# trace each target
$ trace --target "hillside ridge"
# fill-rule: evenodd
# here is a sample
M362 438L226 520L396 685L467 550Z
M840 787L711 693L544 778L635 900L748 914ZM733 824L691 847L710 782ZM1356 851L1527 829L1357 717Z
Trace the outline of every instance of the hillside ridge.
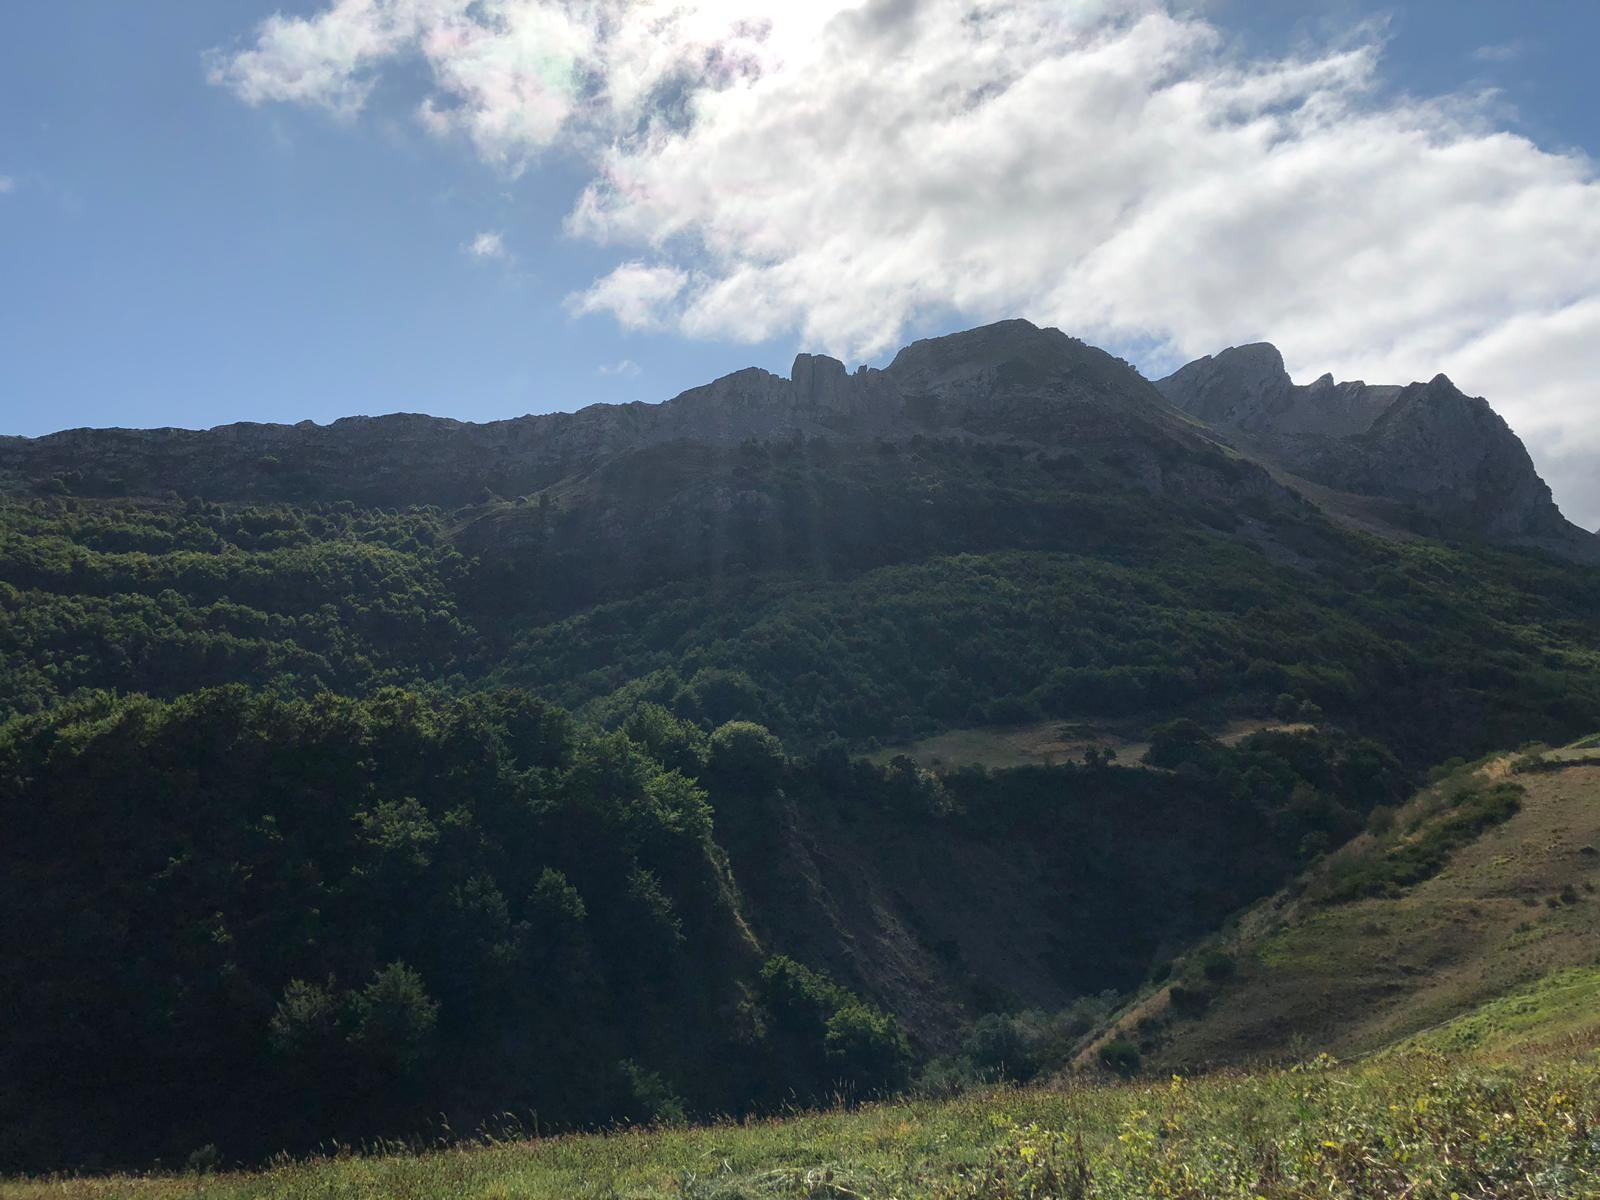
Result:
M1423 533L1448 535L1473 534L1498 542L1524 544L1587 560L1595 558L1595 537L1564 519L1522 442L1484 398L1466 396L1445 374L1407 385L1336 382L1330 373L1302 386L1292 381L1280 351L1269 343L1255 343L1197 359L1154 384L1171 404L1204 422L1237 449L1313 482L1358 496L1382 497L1404 507L1406 523Z
M34 438L0 437L0 492L112 498L178 493L213 500L349 499L361 503L457 507L545 491L641 453L677 444L716 448L811 439L861 444L941 437L1060 449L1090 447L1134 487L1185 496L1195 484L1168 480L1160 462L1221 445L1332 512L1361 507L1365 526L1527 545L1579 559L1600 560L1600 538L1565 521L1517 436L1482 398L1466 397L1443 376L1404 387L1318 379L1310 385L1293 385L1276 348L1267 343L1229 348L1152 384L1124 361L1062 332L1014 319L908 344L883 368L848 369L836 358L801 352L787 377L748 367L658 403L601 404L480 424L413 413L344 417L325 425L237 423L207 429L76 429Z
M1600 754L1585 741L1565 749L1496 755L1445 774L1388 818L1310 867L1283 890L1240 914L1230 932L1192 950L1174 978L1134 1002L1076 1060L1085 1068L1108 1037L1138 1038L1153 1069L1183 1070L1277 1060L1326 1051L1345 1059L1408 1043L1565 971L1594 968L1600 827ZM1433 862L1451 826L1473 832ZM1505 792L1502 808L1489 807L1494 788Z

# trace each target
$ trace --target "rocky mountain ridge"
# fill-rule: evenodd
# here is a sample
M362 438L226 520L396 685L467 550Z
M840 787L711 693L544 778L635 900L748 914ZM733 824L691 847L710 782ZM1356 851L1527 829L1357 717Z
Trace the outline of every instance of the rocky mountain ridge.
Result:
M325 426L240 423L207 430L78 429L33 439L0 438L0 492L118 497L172 493L214 500L344 500L389 506L424 504L456 507L533 494L601 477L626 457L675 445L726 448L752 442L900 443L919 437L972 440L1089 456L1137 489L1174 496L1257 493L1273 487L1265 472L1387 502L1400 523L1428 532L1530 544L1581 557L1600 555L1600 541L1563 520L1520 442L1484 400L1465 397L1444 378L1404 387L1318 381L1295 386L1270 345L1237 347L1197 361L1153 385L1123 361L1053 329L1014 320L910 344L886 368L849 371L837 359L801 353L787 378L756 368L741 370L659 404L592 405L579 410L479 424L413 414L343 418Z
M1425 533L1483 536L1492 541L1531 545L1578 557L1595 558L1595 537L1564 520L1520 439L1484 399L1465 395L1444 375L1405 386L1336 381L1326 374L1309 385L1294 385L1275 346L1258 342L1193 361L1154 385L1174 406L1199 419L1235 448L1313 482L1345 493L1396 501L1407 524Z
M342 418L327 425L238 423L207 430L75 429L34 439L0 438L0 491L25 492L62 486L85 495L145 495L171 490L217 500L307 495L387 504L434 503L449 506L533 492L630 452L675 442L727 447L747 441L819 437L856 441L958 430L976 436L1054 436L1063 408L1086 403L1115 418L1136 420L1165 407L1159 395L1125 363L1060 333L1015 320L906 347L887 369L847 372L839 360L801 353L788 379L757 368L741 370L660 404L592 405L574 412L536 415L482 424L411 414Z

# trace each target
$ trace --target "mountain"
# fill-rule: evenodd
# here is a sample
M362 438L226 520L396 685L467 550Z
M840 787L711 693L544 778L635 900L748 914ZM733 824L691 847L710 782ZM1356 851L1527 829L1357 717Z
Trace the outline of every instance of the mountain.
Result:
M216 501L345 500L371 505L429 504L452 507L591 486L588 499L614 503L617 481L665 447L726 451L747 443L818 439L849 445L951 438L1062 451L1145 492L1228 502L1281 491L1263 472L1341 515L1353 499L1380 502L1360 509L1380 522L1436 535L1476 537L1596 560L1596 539L1563 520L1521 443L1484 400L1466 397L1444 377L1405 387L1319 381L1294 386L1271 345L1240 346L1192 363L1152 386L1125 363L1064 334L1015 320L909 345L885 369L848 372L838 360L801 353L786 379L755 368L740 371L660 404L593 405L578 411L479 424L407 414L280 426L244 423L207 430L74 430L35 439L0 438L0 487L15 494L53 492L105 498L173 493Z
M1264 351L1176 402L1119 360L1056 331L1007 322L907 347L882 371L801 355L788 378L745 370L670 400L476 425L411 415L197 431L86 430L0 442L0 903L23 950L0 958L0 1164L41 1169L180 1158L212 1142L239 1158L345 1140L473 1128L490 1114L536 1109L543 1129L728 1112L893 1089L995 1034L1079 1031L1178 952L1353 838L1437 762L1600 727L1600 570L1569 551L1496 417L1441 384L1303 398ZM1385 471L1436 444L1453 447L1420 499L1389 496ZM1135 748L1194 738L1228 733L1196 761L1141 765ZM1019 760L995 754L1016 741L1044 750Z
M1595 539L1563 518L1519 439L1482 398L1467 397L1442 373L1426 383L1397 386L1335 381L1327 374L1308 385L1293 384L1276 347L1262 343L1237 347L1191 362L1155 385L1172 404L1199 419L1247 453L1339 492L1398 501L1397 519L1424 533L1483 537L1502 542L1527 545L1593 560Z
M821 437L855 441L949 432L1060 442L1081 422L1137 430L1161 423L1161 397L1127 365L1060 333L1015 321L908 346L885 371L863 369L852 375L836 359L798 355L789 380L752 367L658 404L594 405L580 410L479 425L408 414L340 419L327 426L237 424L210 430L74 430L37 439L0 439L0 477L11 490L32 490L59 478L85 496L148 495L170 490L212 500L345 498L363 503L463 505L492 494L511 496L535 492L621 456L669 444L729 447L751 440Z

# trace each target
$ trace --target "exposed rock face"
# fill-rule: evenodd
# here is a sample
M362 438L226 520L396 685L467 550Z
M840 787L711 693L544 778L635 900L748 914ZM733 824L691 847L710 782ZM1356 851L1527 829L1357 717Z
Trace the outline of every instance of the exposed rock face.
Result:
M1445 375L1407 386L1337 383L1327 374L1309 385L1293 385L1277 349L1265 343L1233 348L1191 363L1155 385L1171 403L1210 425L1238 447L1315 482L1344 492L1399 501L1426 531L1483 536L1492 540L1528 544L1584 557L1594 557L1594 542L1563 518L1522 443L1484 399L1465 396Z
M1163 419L1161 396L1127 364L1058 332L1014 321L908 346L888 369L849 372L835 359L802 353L788 379L754 368L734 373L661 404L594 405L582 410L477 424L410 414L344 418L326 426L237 424L206 430L73 430L36 439L0 438L0 490L27 491L54 486L91 495L157 494L168 490L215 499L291 497L346 498L387 505L475 503L486 491L507 496L532 492L631 452L680 441L715 447L800 436L868 440L939 433L1055 443L1095 426L1100 436L1125 435Z
M656 470L671 447L730 448L746 443L818 439L867 445L930 437L1036 447L1071 458L1119 486L1215 506L1286 494L1259 462L1346 493L1384 498L1421 529L1535 544L1587 557L1600 555L1600 540L1564 522L1520 442L1483 400L1465 397L1442 377L1406 388L1334 382L1330 376L1297 387L1270 344L1237 347L1190 364L1153 386L1123 361L1057 331L1014 320L907 345L886 369L849 371L835 358L801 353L787 379L756 368L739 371L660 404L605 405L479 425L412 414L344 418L326 426L238 424L207 430L74 430L36 439L0 438L0 491L106 496L176 494L216 500L353 500L361 503L462 505L583 484L589 494L627 484L627 457L649 452Z
M1360 382L1335 383L1331 375L1325 375L1309 385L1293 385L1278 349L1267 342L1232 348L1191 363L1156 384L1169 401L1211 425L1258 434L1348 436L1368 430L1402 389L1394 386L1370 386Z

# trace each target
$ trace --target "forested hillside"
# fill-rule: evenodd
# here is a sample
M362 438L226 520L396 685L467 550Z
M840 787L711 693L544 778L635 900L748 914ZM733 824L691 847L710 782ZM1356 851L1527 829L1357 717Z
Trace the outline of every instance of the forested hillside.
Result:
M908 348L885 373L800 362L793 380L746 372L666 404L476 427L414 419L214 431L88 431L0 447L0 896L13 948L0 962L0 1164L34 1168L173 1160L212 1143L237 1159L346 1139L472 1128L510 1113L545 1129L732 1112L892 1091L922 1072L961 1071L1003 1054L982 1039L1044 1029L1057 1055L1090 1029L1082 1013L1159 975L1168 959L1363 830L1442 760L1600 728L1600 568L1532 546L1487 543L1433 499L1416 521L1385 524L1220 440L1118 361L1053 332L1010 324ZM893 750L934 732L1050 721L1121 729L1163 748L1143 765L1091 750L1083 762L994 771L953 763L926 770ZM1294 728L1211 746L1207 731L1275 719Z
M644 698L705 724L752 718L798 744L907 737L935 729L1061 716L1150 718L1268 712L1285 692L1385 741L1415 766L1530 739L1584 733L1600 705L1600 570L1492 547L1387 541L1339 530L1306 513L1274 523L1269 547L1218 530L1171 503L1099 497L1099 533L1086 535L1080 506L1060 518L1033 513L1009 473L992 498L995 512L1033 531L1032 540L947 523L968 550L948 554L890 533L876 547L885 565L823 571L680 566L677 579L573 611L544 601L536 578L571 579L561 560L546 566L512 548L464 546L504 509L369 511L342 504L304 507L37 500L0 505L0 713L39 712L87 687L171 696L234 681L302 696L326 690L363 694L386 684L471 690L487 683L532 687L559 704L612 725ZM752 474L745 486L758 497L768 482Z
M0 970L7 1005L4 1156L31 1165L150 1159L215 1142L247 1156L290 1145L429 1129L441 1114L468 1129L508 1111L555 1128L612 1120L740 1111L893 1087L958 1032L962 1012L1024 1000L1046 1004L1139 982L1157 956L1276 886L1320 848L1360 830L1371 807L1403 793L1403 772L1377 745L1324 735L1261 735L1188 777L1098 765L930 777L899 765L880 769L835 753L790 759L761 727L732 721L709 734L657 707L639 708L619 732L590 734L527 693L494 691L441 700L391 688L365 699L281 699L236 686L163 702L95 695L0 728L0 885L13 947ZM998 929L1016 923L1036 942L992 962ZM904 1012L905 1025L829 977L829 968ZM874 882L830 869L828 853L874 862ZM897 933L873 926L884 902L915 928ZM1015 877L998 885L977 866L1004 862ZM890 962L927 975L895 979Z

